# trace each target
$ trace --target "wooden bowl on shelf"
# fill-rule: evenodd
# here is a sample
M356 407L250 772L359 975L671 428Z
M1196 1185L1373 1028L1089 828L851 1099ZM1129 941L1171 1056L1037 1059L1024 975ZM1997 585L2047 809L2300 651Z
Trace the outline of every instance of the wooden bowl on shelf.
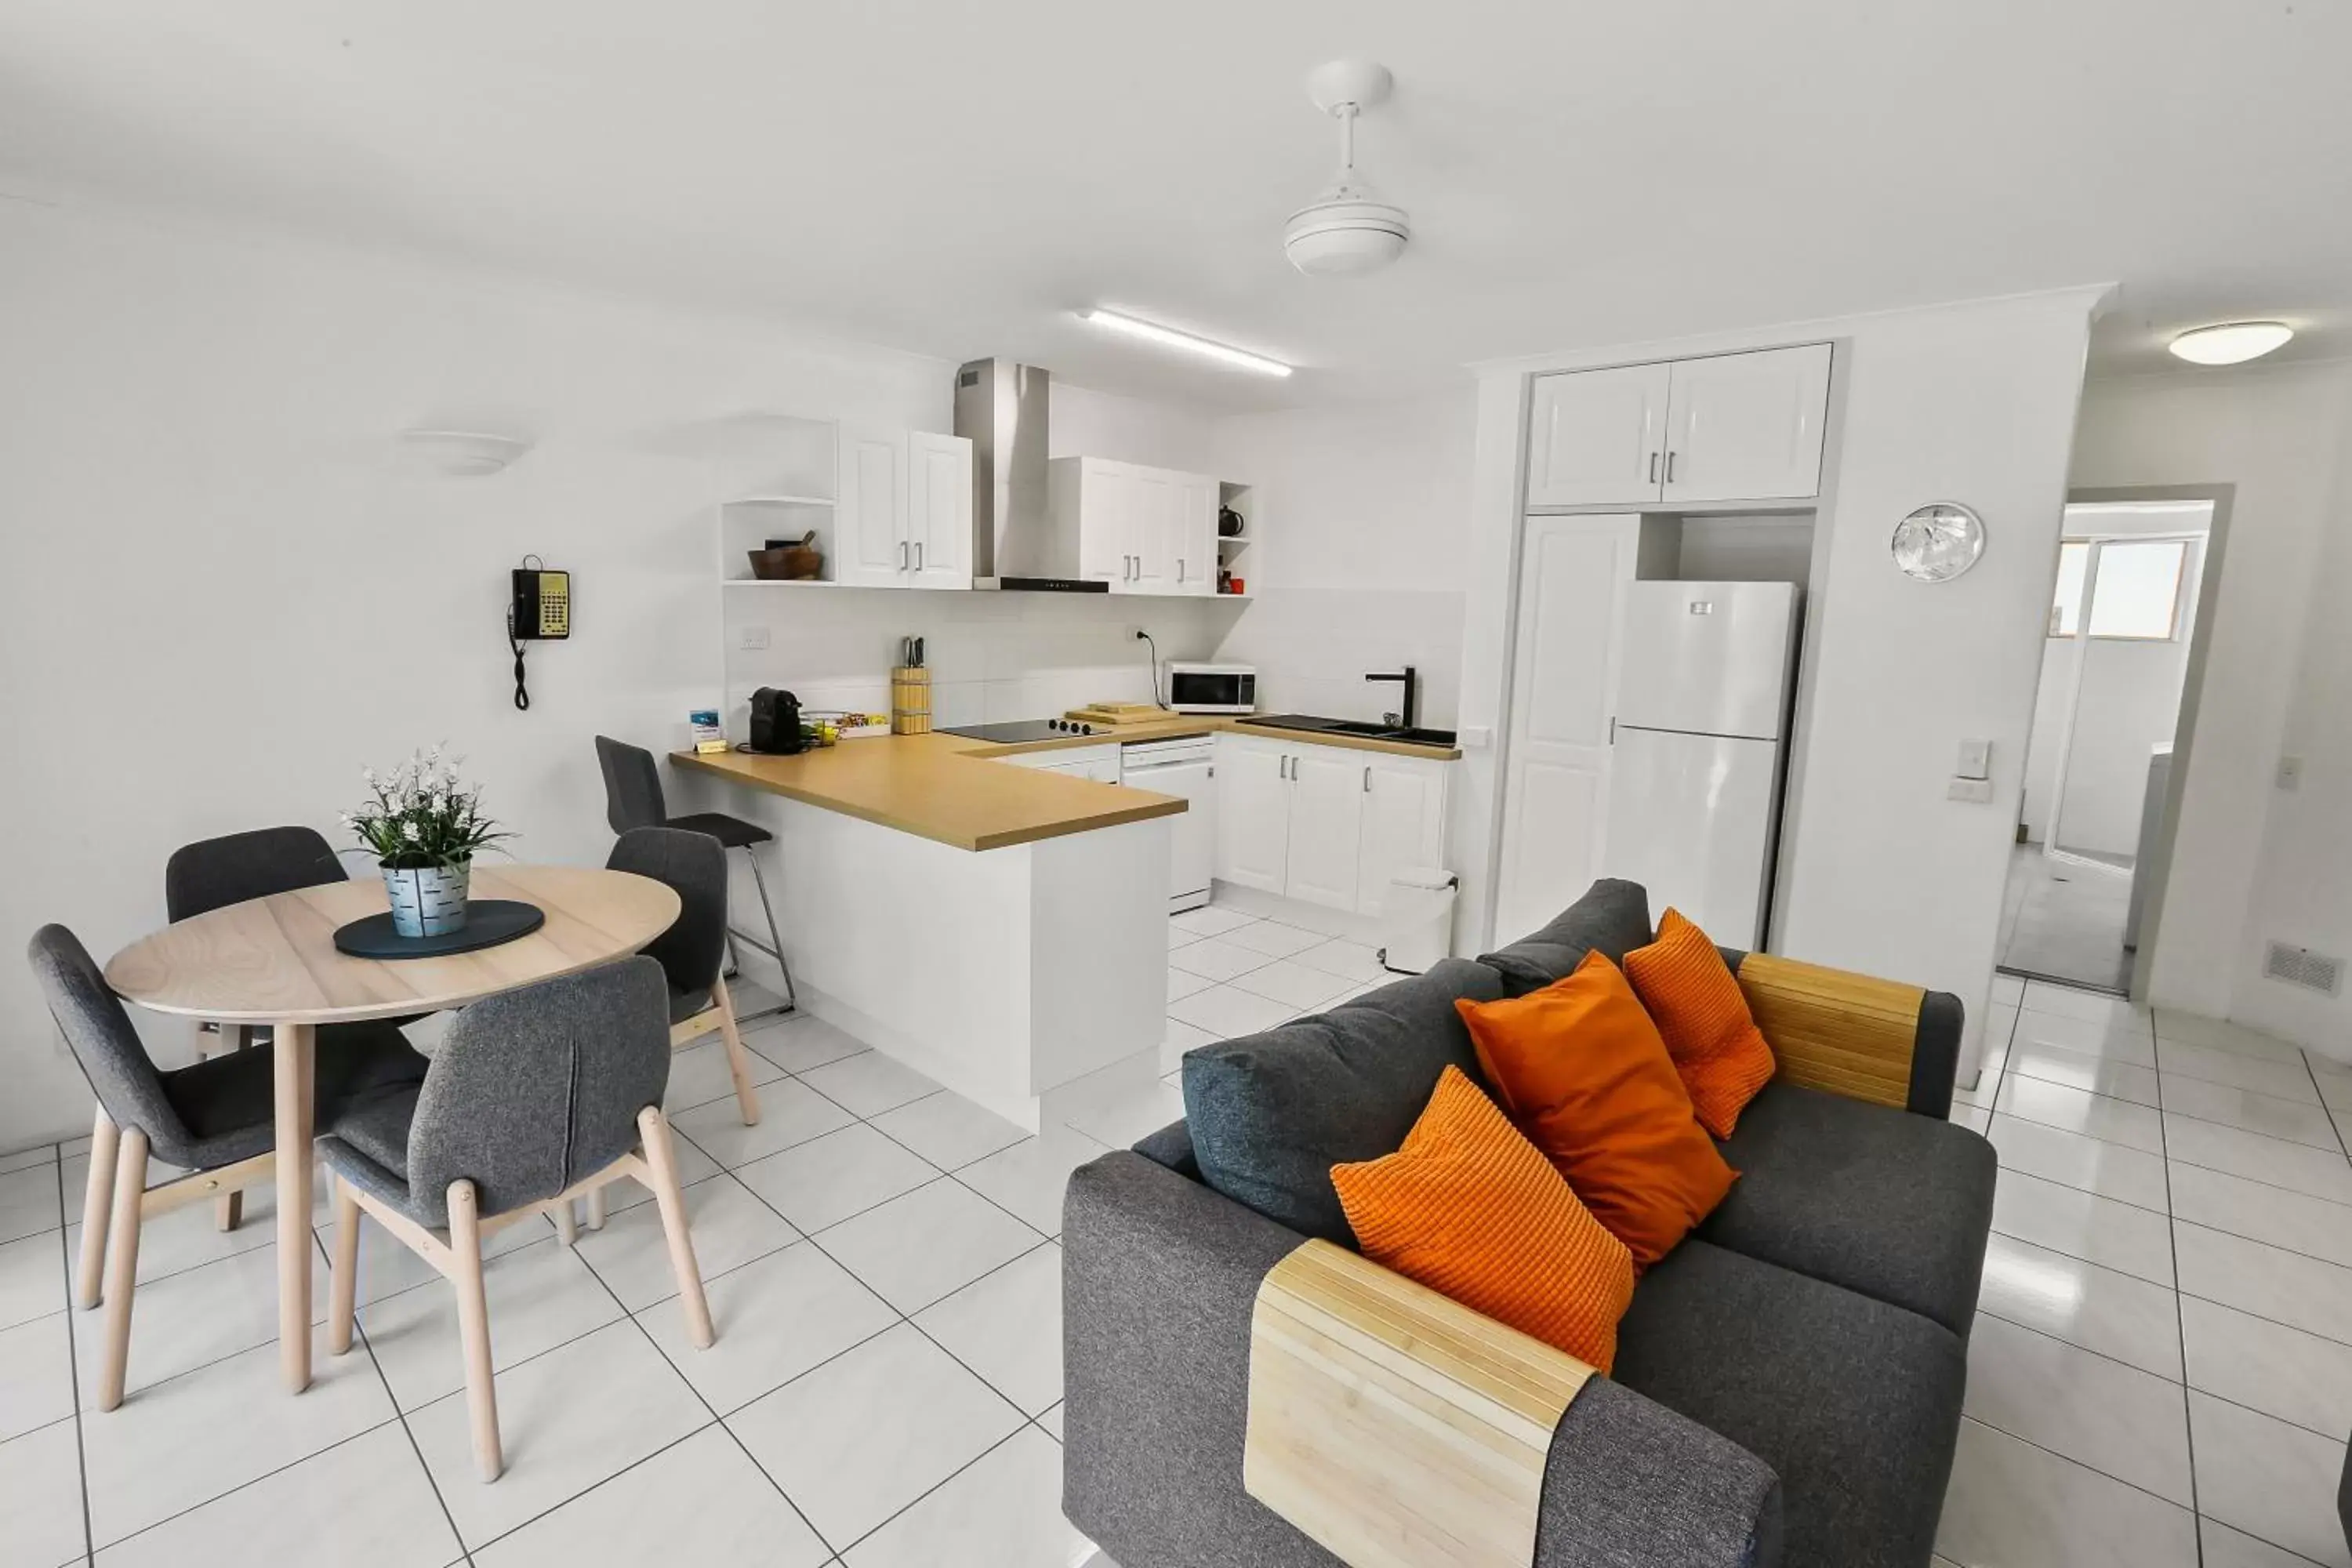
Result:
M814 547L815 535L813 531L798 541L769 541L765 548L747 552L753 576L759 580L812 580L820 577L823 563L823 552Z

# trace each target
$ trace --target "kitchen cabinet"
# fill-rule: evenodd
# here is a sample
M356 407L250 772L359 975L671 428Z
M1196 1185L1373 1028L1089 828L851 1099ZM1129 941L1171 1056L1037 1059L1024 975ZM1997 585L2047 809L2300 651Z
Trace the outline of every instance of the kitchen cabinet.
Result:
M834 574L839 583L882 587L971 588L971 446L968 438L929 433L844 428L839 437Z
M1242 887L1277 895L1284 892L1286 878L1290 810L1287 749L1278 743L1223 734L1216 742L1217 832L1216 878Z
M1832 351L1826 343L1540 376L1531 389L1528 453L1528 506L1534 508L1609 505L1688 504L1811 498L1818 494Z
M908 437L908 536L912 550L908 571L910 585L922 588L971 588L972 577L971 552L973 531L972 443L967 438L918 431Z
M1370 916L1383 914L1391 882L1399 871L1412 867L1444 868L1445 762L1370 753L1363 763L1363 799L1356 883L1358 911Z
M1114 784L1122 784L1122 757L1119 745L1113 743L1097 746L1073 747L993 759L1017 766Z
M1360 826L1365 798L1355 752L1340 749L1303 746L1292 749L1290 820L1286 858L1286 896L1338 910L1353 910L1357 903Z
M1107 582L1116 594L1207 595L1215 594L1217 481L1205 476L1089 457L1055 459L1049 467L1050 521L1054 535L1053 559L1076 559L1082 577Z
M1534 384L1530 415L1527 504L1536 507L1622 503L1658 497L1669 407L1671 365L1663 363L1538 377Z
M1227 733L1217 737L1217 879L1239 886L1358 914L1380 914L1393 874L1404 866L1444 866L1444 801L1449 761Z
M1524 534L1510 722L1505 771L1501 858L1495 930L1507 942L1537 929L1582 894L1600 873L1612 767L1612 725L1625 602L1639 568L1641 519L1633 514L1528 518Z

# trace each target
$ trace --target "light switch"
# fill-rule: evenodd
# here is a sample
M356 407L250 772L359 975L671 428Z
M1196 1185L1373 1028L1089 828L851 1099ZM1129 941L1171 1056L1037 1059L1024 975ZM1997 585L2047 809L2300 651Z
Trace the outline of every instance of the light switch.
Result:
M1948 787L1948 798L1951 800L1989 805L1993 797L1992 784L1989 779L1973 779L1956 777L1949 781Z
M1473 749L1483 748L1492 744L1492 731L1488 726L1464 726L1459 732L1456 740L1461 746Z
M1969 780L1985 780L1989 778L1990 742L1983 740L1964 740L1959 742L1956 773L1958 777Z
M749 650L764 649L770 647L770 628L764 625L748 625L739 628L737 645L739 648Z

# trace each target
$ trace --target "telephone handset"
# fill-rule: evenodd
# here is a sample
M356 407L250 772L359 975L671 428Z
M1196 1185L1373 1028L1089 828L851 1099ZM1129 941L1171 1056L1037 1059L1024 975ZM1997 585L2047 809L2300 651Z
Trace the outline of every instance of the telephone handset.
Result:
M511 595L507 618L508 636L514 658L514 706L520 710L528 710L530 704L525 683L525 643L530 640L567 640L571 633L570 573L548 570L539 556L526 555L521 565L511 571Z

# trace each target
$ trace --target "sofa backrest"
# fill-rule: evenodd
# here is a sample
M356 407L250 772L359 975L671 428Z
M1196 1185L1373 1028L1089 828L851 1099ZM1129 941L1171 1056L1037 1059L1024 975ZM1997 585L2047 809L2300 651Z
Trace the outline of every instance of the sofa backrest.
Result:
M1539 930L1477 960L1501 976L1507 996L1517 996L1545 987L1571 973L1591 950L1598 949L1622 967L1627 953L1655 940L1646 892L1642 884L1617 879L1601 879L1569 908Z
M1453 1005L1457 997L1489 1002L1505 994L1501 977L1485 963L1447 958L1422 975L1404 979L1317 1016L1193 1049L1183 1058L1182 1082L1192 1151L1202 1180L1214 1190L1301 1233L1353 1247L1355 1240L1330 1179L1331 1166L1387 1156L1401 1146L1448 1064L1480 1078L1470 1037Z

